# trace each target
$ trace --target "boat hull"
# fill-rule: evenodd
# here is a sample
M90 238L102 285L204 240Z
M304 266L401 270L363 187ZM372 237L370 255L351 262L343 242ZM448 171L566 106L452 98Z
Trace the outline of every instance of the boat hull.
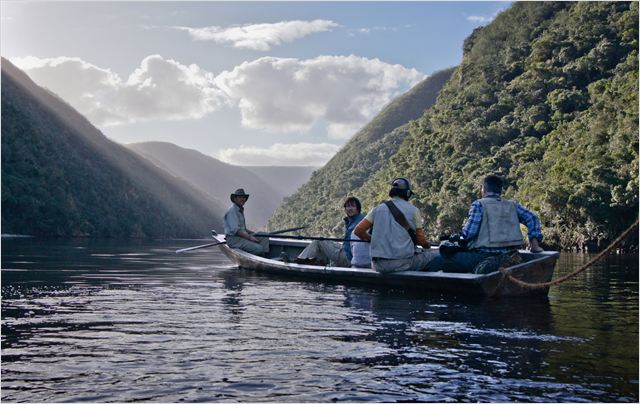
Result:
M282 261L280 257L284 256L295 257L307 245L308 241L272 238L270 241L272 257L268 258L256 256L242 250L231 248L224 244L218 246L224 254L241 268L280 275L300 277L332 282L368 284L458 295L471 295L492 297L509 296L533 296L548 295L549 287L532 289L524 288L509 280L499 271L487 274L409 271L398 272L391 274L382 274L370 269L306 265ZM515 278L530 283L543 283L551 281L559 252L546 252L535 254L525 251L519 251L525 262L508 268L509 273ZM224 235L214 235L218 241L224 241Z

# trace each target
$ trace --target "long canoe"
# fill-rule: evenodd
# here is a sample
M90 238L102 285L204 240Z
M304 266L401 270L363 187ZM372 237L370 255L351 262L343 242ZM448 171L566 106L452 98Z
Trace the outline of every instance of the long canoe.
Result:
M218 245L221 251L241 268L264 272L336 282L370 284L413 289L459 295L474 295L494 297L505 296L517 296L548 295L549 287L537 289L524 288L505 278L501 271L483 274L441 272L404 271L390 274L382 274L371 269L308 265L292 262L311 241L305 240L291 240L274 237L270 239L270 257L257 256L236 248L231 248L225 244ZM523 250L519 250L523 262L506 269L514 278L530 283L542 283L551 281L559 252L547 251L540 253L533 253ZM212 231L213 237L220 242L225 241L225 236Z

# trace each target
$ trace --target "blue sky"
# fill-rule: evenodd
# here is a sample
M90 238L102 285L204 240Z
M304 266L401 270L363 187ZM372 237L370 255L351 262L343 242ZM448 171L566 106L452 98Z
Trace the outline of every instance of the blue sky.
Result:
M171 142L237 165L322 165L389 102L432 73L461 63L463 40L478 26L485 25L512 3L502 2L71 2L2 2L1 54L23 69L39 84L51 89L85 115L110 138L122 144L154 140Z

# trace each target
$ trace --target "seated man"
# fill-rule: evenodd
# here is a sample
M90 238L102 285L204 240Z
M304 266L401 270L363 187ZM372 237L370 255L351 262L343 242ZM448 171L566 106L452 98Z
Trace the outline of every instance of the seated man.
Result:
M256 238L253 234L256 232L249 231L246 227L244 212L244 206L250 196L241 187L229 196L233 204L229 208L225 214L224 219L224 229L226 236L226 240L229 247L241 249L255 255L261 255L266 256L269 251L269 239L265 237Z
M361 204L357 197L348 197L343 204L346 216L344 219L344 242L341 244L331 241L323 240L315 240L300 253L296 260L297 263L312 264L330 264L331 266L350 267L351 263L352 255L350 239L354 228L364 216L361 212Z
M430 244L426 239L423 227L422 218L418 209L408 201L412 193L410 182L406 178L400 177L394 180L389 194L391 199L375 207L367 215L356 227L354 232L360 239L370 241L370 254L372 258L372 268L378 272L387 273L410 270L423 270L427 264L436 254L429 251L419 251L417 244L429 250ZM369 232L373 226L373 232Z
M468 218L460 234L467 247L467 251L460 251L453 254L442 254L428 264L427 271L466 272L480 272L475 271L478 264L482 263L481 274L497 270L502 260L502 255L515 253L523 242L520 227L520 223L527 226L531 252L540 252L544 250L538 244L542 239L542 233L539 219L535 214L514 201L501 199L502 187L502 179L494 175L490 175L484 178L481 190L482 198L474 201L470 208ZM483 265L490 261L492 265Z

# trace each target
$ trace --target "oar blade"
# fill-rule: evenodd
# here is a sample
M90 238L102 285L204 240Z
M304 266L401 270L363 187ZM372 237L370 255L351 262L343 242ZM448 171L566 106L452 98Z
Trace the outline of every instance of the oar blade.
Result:
M177 254L193 250L204 248L208 247L223 244L227 242L225 241L221 242L219 242L211 243L203 245L185 248L177 250L176 251Z

